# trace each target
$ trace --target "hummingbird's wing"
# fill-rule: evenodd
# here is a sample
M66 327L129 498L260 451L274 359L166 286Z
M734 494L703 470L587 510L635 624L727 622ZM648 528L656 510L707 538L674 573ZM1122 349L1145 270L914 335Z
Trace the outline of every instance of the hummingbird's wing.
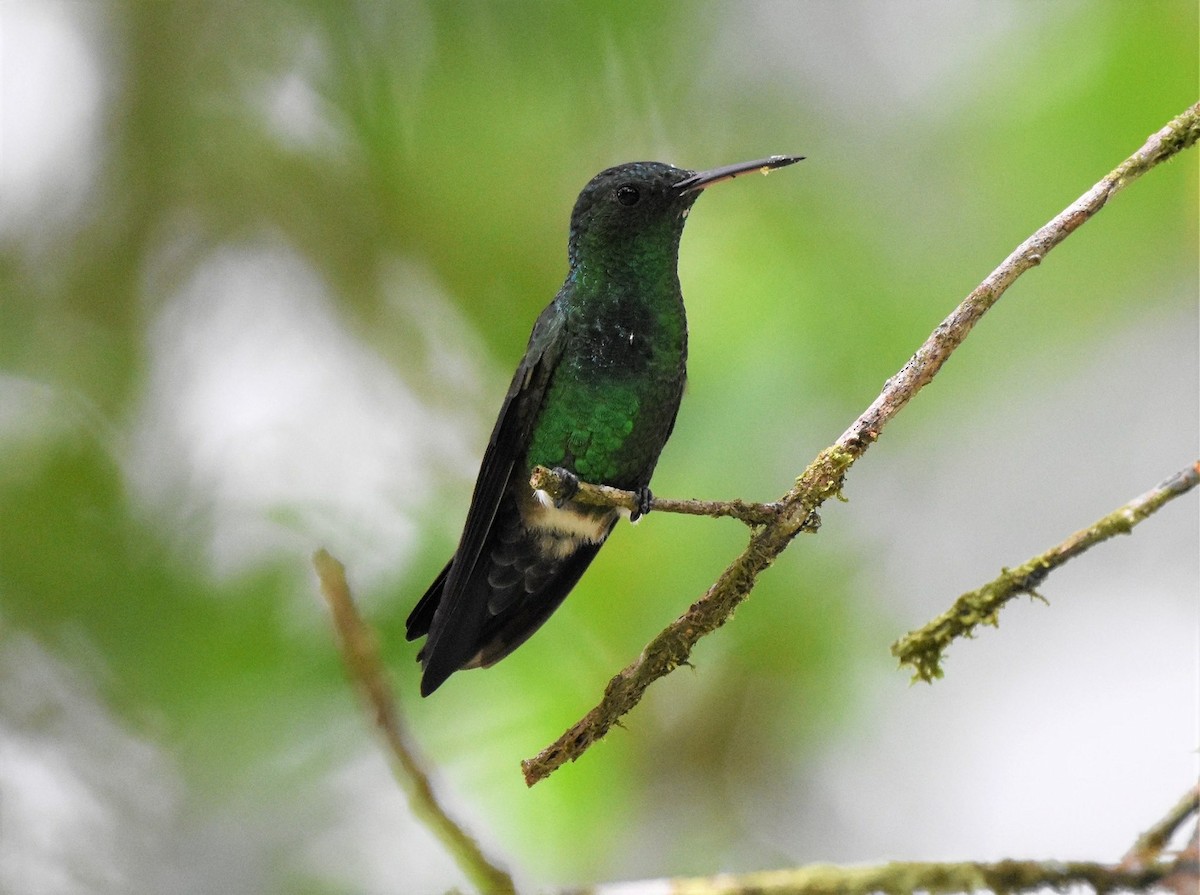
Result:
M426 671L421 692L429 693L446 677L469 661L479 648L480 634L489 618L486 594L481 595L476 587L468 587L492 536L494 525L512 475L527 446L548 383L562 354L566 321L556 299L541 313L533 329L526 353L516 371L485 450L460 543L455 554L412 611L406 623L406 635L409 641L428 633L428 639L420 654Z

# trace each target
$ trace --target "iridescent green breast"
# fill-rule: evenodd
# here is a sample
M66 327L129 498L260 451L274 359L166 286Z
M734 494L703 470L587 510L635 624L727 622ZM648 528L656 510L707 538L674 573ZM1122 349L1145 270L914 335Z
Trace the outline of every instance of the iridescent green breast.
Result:
M569 323L564 353L545 394L534 428L527 458L529 465L563 466L587 481L631 489L646 485L672 427L683 391L686 357L686 323L681 299L676 291L674 299L652 303L642 301L592 303L587 314L577 314Z

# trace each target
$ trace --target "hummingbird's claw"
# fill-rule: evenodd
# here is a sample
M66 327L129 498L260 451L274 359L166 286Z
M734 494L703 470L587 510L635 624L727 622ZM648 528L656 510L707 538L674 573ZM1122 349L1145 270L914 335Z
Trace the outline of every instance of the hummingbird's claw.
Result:
M635 490L637 498L637 508L631 512L630 519L631 522L636 522L643 516L649 513L652 507L653 496L648 486L643 486Z
M580 483L579 478L572 472L563 467L554 467L552 471L562 481L559 495L554 501L555 508L560 509L578 493Z

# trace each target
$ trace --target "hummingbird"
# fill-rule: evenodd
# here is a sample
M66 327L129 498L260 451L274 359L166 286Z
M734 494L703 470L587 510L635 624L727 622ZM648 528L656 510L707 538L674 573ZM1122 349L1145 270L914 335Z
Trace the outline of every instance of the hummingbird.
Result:
M545 622L574 587L616 525L621 511L550 498L529 485L533 466L555 469L573 494L581 480L637 493L638 509L628 514L633 521L650 510L650 478L676 420L686 378L687 324L677 269L679 244L687 215L703 189L752 171L767 172L796 163L802 156L778 156L697 172L658 162L633 162L605 169L587 183L573 207L568 238L568 274L559 292L539 316L506 395L485 450L458 549L416 605L406 622L407 640L428 636L417 657L422 666L421 695L429 696L456 670L493 665L521 645Z

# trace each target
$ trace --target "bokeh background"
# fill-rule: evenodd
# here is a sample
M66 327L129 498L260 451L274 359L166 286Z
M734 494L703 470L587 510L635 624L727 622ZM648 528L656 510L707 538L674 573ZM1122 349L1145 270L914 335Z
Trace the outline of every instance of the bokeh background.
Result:
M568 213L578 190L601 167L641 158L700 168L786 151L808 156L801 166L706 193L690 218L679 263L691 322L690 392L653 484L660 495L773 499L866 406L939 320L1010 250L1197 98L1197 8L1193 0L1129 2L374 3L114 4L28 0L0 5L0 885L8 892L440 892L464 878L407 807L342 669L307 559L321 545L345 561L364 613L377 628L407 717L454 811L527 882L537 886L895 858L1116 858L1197 776L1197 529L1194 494L1052 576L1042 604L1012 605L999 629L952 648L945 681L915 688L889 657L888 644L1000 570L1044 549L1189 463L1197 454L1197 150L1139 181L1020 282L849 476L845 502L826 506L821 534L796 541L730 623L581 761L527 792L517 767L594 704L608 678L704 589L746 540L738 523L659 516L619 529L572 597L533 640L493 670L460 674L425 701L402 620L455 545L483 445L534 318L562 282Z

